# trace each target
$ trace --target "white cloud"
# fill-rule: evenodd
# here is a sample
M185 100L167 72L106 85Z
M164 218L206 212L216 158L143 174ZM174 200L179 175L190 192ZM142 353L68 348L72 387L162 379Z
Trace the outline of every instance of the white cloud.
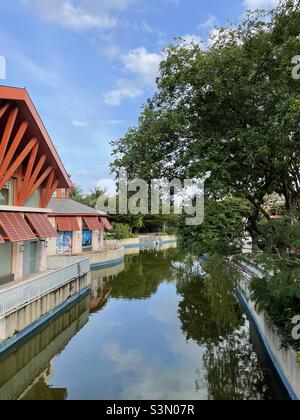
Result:
M111 126L116 126L124 123L124 120L121 120L112 119L108 120L73 120L72 122L72 126L75 128L88 128L96 126L106 126L104 125Z
M134 372L143 364L144 360L143 354L140 349L135 349L127 351L123 350L118 342L111 342L103 345L103 352L104 356L115 364L115 369L117 373Z
M207 20L199 24L198 29L202 30L203 29L211 29L218 24L218 20L216 16L212 15L210 15Z
M160 64L163 59L163 53L149 53L146 48L142 47L130 51L126 54L123 54L120 58L120 60L123 64L123 71L131 74L135 77L132 79L117 79L117 88L105 93L103 96L104 103L111 106L119 106L123 100L128 99L134 100L144 94L144 88L153 86L153 85L158 74Z
M245 2L244 3L248 10L249 9L264 9L271 8L275 6L279 3L279 0L245 0Z
M130 51L130 52L124 55L120 58L124 65L125 70L137 75L139 79L143 81L146 84L150 84L154 83L157 76L160 64L163 58L163 54L152 53L148 52L145 47L141 47Z
M115 43L110 43L112 44L107 44L102 46L99 48L99 52L110 59L114 59L120 56L121 50L121 48Z
M28 5L35 9L42 18L56 23L60 25L74 30L103 29L109 29L115 27L117 24L117 19L110 14L110 11L115 10L123 10L127 8L133 0L111 0L107 1L91 0L82 0L76 3L72 0L22 0Z
M117 186L115 181L111 179L107 178L97 181L96 186L100 188L105 191L107 195L112 196L112 197L116 195L117 191Z
M83 121L73 120L72 123L73 127L78 128L85 128L89 126L89 122L87 121Z
M127 87L121 87L123 88L113 90L106 93L103 96L104 103L111 106L119 106L125 98L126 99L130 99L134 100L139 97L143 95L144 91L136 87L128 85Z
M203 40L198 36L194 34L188 34L179 37L182 39L185 44L201 45L203 44Z

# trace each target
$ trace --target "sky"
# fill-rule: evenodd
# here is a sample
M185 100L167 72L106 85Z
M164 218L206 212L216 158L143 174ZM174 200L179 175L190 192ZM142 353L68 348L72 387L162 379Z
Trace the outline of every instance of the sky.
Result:
M97 185L104 186L110 190L109 179L113 179L109 166L112 160L110 141L124 136L130 126L136 125L142 106L155 90L155 82L164 48L174 41L175 37L181 36L188 42L199 42L207 38L216 25L227 25L229 20L237 23L248 9L273 7L278 0L3 0L0 5L0 55L6 60L6 80L0 80L0 84L27 88L74 183L87 192Z

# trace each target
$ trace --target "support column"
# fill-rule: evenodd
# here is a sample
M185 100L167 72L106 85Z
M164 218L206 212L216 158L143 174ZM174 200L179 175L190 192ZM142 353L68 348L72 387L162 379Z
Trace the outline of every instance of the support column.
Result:
M43 272L46 271L47 267L47 252L46 243L43 241L39 241L39 245L38 246L39 250L38 265L38 270L39 272Z
M24 247L24 242L15 242L17 243L13 243L12 260L12 272L15 276L15 280L17 281L22 279L23 277L23 270L24 252L21 251L21 247Z

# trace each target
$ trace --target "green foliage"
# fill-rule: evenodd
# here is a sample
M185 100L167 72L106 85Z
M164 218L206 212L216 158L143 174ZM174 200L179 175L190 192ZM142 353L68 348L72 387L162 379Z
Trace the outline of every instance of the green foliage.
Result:
M245 233L245 218L247 215L249 205L242 200L232 198L228 198L217 202L213 200L207 200L205 206L205 216L203 225L192 227L186 226L183 218L180 228L182 235L182 241L187 249L191 250L195 255L212 254L216 253L225 256L235 254L241 250Z
M256 304L258 310L265 312L270 322L276 326L281 337L284 347L290 346L298 350L300 346L300 340L294 340L292 336L292 331L293 327L292 322L293 317L300 314L300 268L283 267L274 266L274 270L272 275L264 278L254 278L251 284L252 294L252 298Z
M133 238L134 236L132 233L130 226L126 224L114 223L115 222L112 223L113 229L109 234L109 239L114 239L119 240Z
M277 254L283 258L287 256L296 249L300 249L300 212L298 211L284 213L280 220L274 219L265 222L261 224L260 228L262 236L263 245L266 251Z
M96 187L92 190L91 190L89 194L84 194L83 191L80 186L75 186L75 188L70 191L70 199L72 199L76 201L88 206L94 208L96 207L97 201L99 198L101 196L106 192L101 189L102 188Z

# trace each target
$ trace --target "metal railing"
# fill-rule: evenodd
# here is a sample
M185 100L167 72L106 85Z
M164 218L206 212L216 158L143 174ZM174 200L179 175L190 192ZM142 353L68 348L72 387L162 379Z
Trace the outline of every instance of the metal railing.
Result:
M61 287L70 281L86 274L90 271L90 263L89 258L75 257L71 257L71 261L63 258L51 261L50 262L48 269L55 270L38 276L33 279L11 287L0 292L0 318L5 316L31 302Z

